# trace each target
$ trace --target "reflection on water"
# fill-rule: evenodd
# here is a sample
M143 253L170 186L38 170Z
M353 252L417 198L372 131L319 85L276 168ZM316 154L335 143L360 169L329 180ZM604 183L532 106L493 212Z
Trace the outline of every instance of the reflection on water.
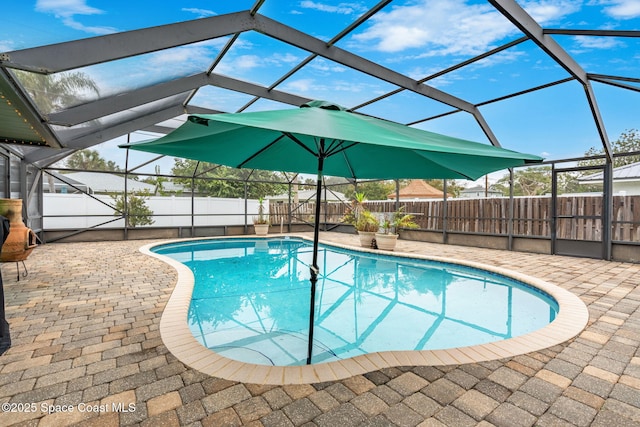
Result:
M320 273L316 295L313 363L317 363L383 350L410 350L450 348L490 342L524 334L543 327L554 319L558 307L553 300L510 279L479 270L448 264L351 251L321 245L319 256ZM306 360L310 295L309 268L312 258L312 246L305 241L293 239L238 239L192 242L166 245L155 250L187 265L194 272L195 284L189 314L189 323L194 336L204 345L227 357L251 363L285 365L305 364Z

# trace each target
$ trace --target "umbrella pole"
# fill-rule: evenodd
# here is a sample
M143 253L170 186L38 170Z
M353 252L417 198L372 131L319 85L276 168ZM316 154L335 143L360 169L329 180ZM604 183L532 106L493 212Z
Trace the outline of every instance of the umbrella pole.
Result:
M319 230L321 195L323 169L323 163L324 159L321 155L319 157L317 180L316 184L317 188L315 212L314 227L313 256L313 260L310 269L310 280L311 284L310 297L309 337L308 342L307 360L306 363L307 365L311 364L313 347L313 343L315 312L315 302L316 286L319 270L318 263Z

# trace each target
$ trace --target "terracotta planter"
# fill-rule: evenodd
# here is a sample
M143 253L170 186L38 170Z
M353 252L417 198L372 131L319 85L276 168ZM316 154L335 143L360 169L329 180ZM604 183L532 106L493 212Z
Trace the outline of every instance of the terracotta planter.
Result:
M375 237L378 248L379 249L392 251L394 250L399 236L396 234L392 234L376 233Z
M0 214L10 220L10 232L4 244L0 253L0 262L11 262L24 261L36 246L36 237L32 230L26 227L22 218L22 199L0 199Z
M268 234L269 228L269 224L254 224L255 234L259 236L265 236Z
M362 247L369 248L371 248L372 244L372 240L374 239L376 233L374 232L358 231L360 243Z

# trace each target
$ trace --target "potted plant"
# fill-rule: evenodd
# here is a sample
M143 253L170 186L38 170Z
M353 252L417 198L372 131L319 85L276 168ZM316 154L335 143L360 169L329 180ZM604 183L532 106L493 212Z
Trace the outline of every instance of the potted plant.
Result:
M366 200L364 193L356 193L348 210L342 220L344 222L354 226L359 235L361 247L371 247L375 234L379 229L379 221L377 217L368 210L364 208L364 203Z
M418 224L414 222L414 215L404 213L404 207L402 207L390 216L385 216L382 226L383 232L374 234L378 248L385 250L394 250L397 242L398 234L398 230L402 228L413 229L418 228Z
M360 243L362 247L370 248L376 233L379 231L380 225L378 218L374 214L367 210L363 210L354 225L359 235Z
M261 196L258 200L259 202L258 212L258 216L253 218L254 227L256 235L262 236L266 236L268 234L269 228L270 223L268 217L264 212L265 209L264 204L264 200Z

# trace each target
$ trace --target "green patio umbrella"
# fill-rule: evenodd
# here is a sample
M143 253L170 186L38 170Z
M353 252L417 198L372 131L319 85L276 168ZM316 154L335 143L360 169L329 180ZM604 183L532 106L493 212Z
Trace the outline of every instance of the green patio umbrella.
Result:
M337 105L322 101L313 101L295 109L229 114L191 115L185 123L170 134L153 141L121 145L126 148L177 157L186 158L238 168L317 174L317 192L313 255L311 270L311 308L307 364L311 362L315 305L315 291L319 269L317 262L322 176L326 175L358 179L406 179L413 178L476 179L488 173L507 168L542 161L540 157L433 133L349 111Z

